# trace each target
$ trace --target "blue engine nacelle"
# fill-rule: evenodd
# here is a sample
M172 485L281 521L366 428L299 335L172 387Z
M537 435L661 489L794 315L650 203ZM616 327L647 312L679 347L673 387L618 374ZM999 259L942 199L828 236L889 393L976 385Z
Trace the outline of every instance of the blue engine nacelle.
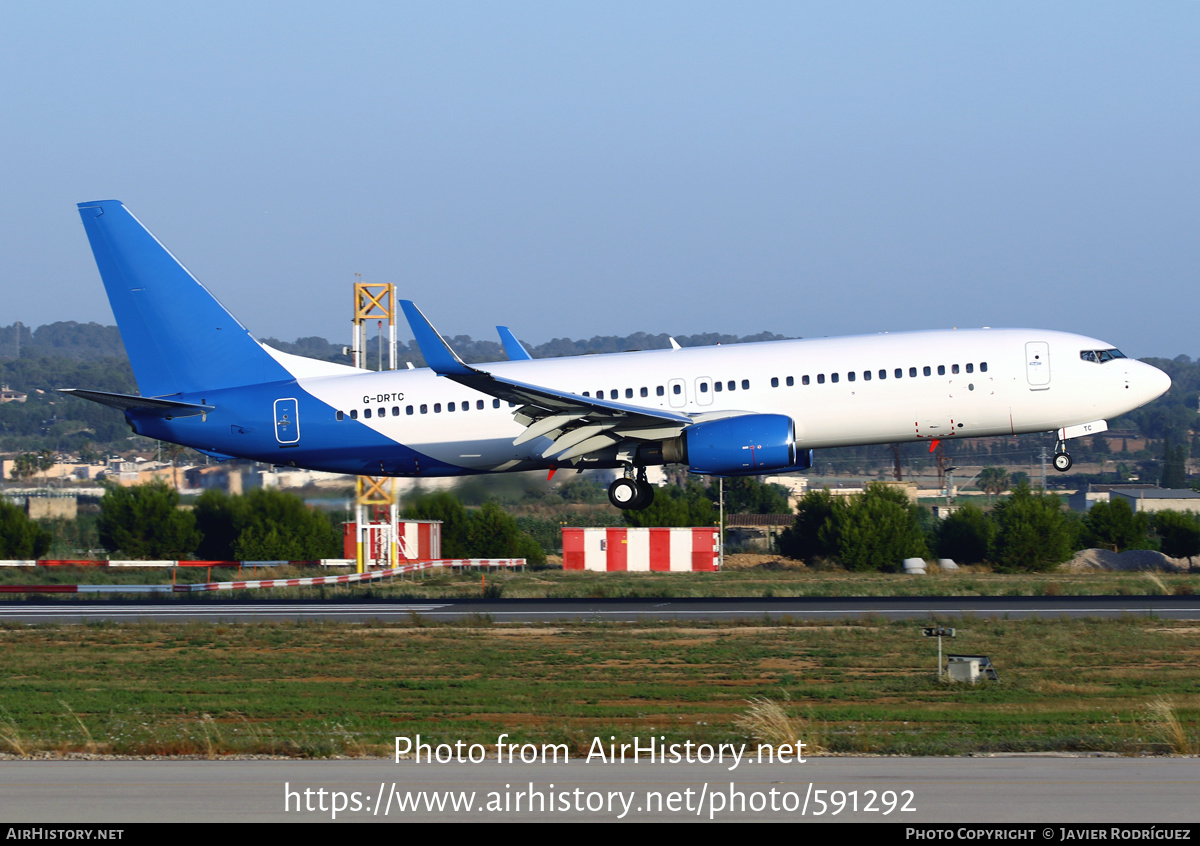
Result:
M679 437L663 443L663 457L666 462L686 464L691 472L707 475L728 476L753 475L771 472L806 469L811 466L812 456L811 449L797 454L793 419L783 415L761 414L733 417L699 423L687 428Z

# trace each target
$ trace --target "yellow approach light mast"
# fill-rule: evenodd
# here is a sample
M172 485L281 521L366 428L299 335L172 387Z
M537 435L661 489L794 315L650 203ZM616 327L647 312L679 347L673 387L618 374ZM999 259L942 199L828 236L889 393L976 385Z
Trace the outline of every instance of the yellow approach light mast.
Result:
M389 477L359 476L356 481L355 529L356 539L356 569L358 573L378 567L393 568L400 564L398 505L394 479ZM377 322L378 370L383 371L384 320L388 326L388 369L395 370L397 366L396 307L395 288L392 283L364 283L360 274L355 274L353 326L351 352L353 367L369 369L367 359L367 326L372 321Z

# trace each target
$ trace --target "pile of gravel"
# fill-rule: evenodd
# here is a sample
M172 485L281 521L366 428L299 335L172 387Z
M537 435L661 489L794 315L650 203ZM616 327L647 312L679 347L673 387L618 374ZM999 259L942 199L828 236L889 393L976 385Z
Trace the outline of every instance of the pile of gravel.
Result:
M1068 572L1123 571L1140 572L1144 571L1163 572L1188 572L1188 560L1171 558L1158 551L1144 550L1130 550L1120 553L1102 549L1089 549L1080 551L1068 562L1062 565L1061 569Z

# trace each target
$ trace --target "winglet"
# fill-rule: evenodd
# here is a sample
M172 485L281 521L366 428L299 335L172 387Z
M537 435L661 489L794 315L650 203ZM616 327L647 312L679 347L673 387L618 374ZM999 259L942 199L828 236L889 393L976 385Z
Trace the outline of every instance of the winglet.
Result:
M439 375L467 375L476 372L465 364L442 338L412 301L401 300L400 304L405 314L416 341L428 365Z
M508 327L504 326L498 326L496 327L509 360L513 361L524 360L532 360L532 356L524 347Z

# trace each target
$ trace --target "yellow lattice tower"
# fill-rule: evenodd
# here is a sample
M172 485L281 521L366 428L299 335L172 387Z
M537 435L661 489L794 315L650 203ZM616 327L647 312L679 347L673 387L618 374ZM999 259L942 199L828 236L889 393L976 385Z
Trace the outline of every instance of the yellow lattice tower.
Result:
M366 368L366 324L372 320L388 323L390 352L388 369L396 369L396 312L395 291L393 283L371 283L363 282L360 275L354 285L354 342L352 348L354 352L354 366ZM383 343L382 336L379 344Z

